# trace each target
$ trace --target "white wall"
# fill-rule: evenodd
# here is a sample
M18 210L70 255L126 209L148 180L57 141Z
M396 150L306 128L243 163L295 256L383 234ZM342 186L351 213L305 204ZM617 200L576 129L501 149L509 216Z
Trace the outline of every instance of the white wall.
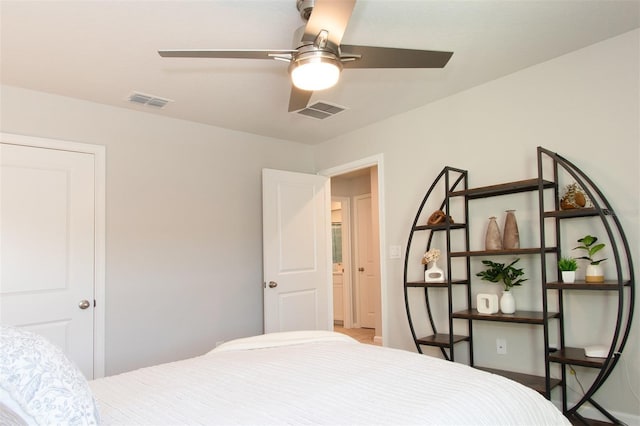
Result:
M386 243L405 246L413 219L426 190L442 168L448 165L469 170L471 187L536 177L536 146L542 146L561 154L574 163L596 182L616 210L630 243L637 273L640 263L639 211L640 175L638 170L640 133L639 126L639 71L640 31L636 30L620 36L521 71L337 138L315 147L316 170L322 170L380 153L384 154L384 183L386 198ZM621 363L596 398L610 410L638 416L640 412L638 401L630 392L629 380L636 395L640 394L640 349L638 316L636 314L630 340L623 356L628 372ZM383 330L386 342L392 346L415 350L405 314L403 290L403 261L386 259L388 287L384 296L389 308L387 328ZM530 357L528 345L509 345L509 356L495 361L507 367L517 369L537 363ZM600 304L586 301L582 324L589 324L589 312L603 310ZM588 336L593 333L589 325L578 325L578 332ZM536 281L532 279L525 286L532 288ZM578 388L573 380L569 385ZM522 294L527 298L526 287Z
M311 151L308 146L241 133L135 111L120 109L4 85L1 92L2 107L0 121L2 132L105 145L107 155L106 274L106 371L108 375L139 367L201 354L213 347L217 341L262 333L262 256L261 169L265 167L305 172L312 169Z

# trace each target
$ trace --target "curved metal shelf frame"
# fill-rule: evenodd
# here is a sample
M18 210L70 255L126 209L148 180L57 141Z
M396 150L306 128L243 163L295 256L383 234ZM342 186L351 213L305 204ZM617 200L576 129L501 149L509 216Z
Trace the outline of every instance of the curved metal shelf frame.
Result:
M443 168L430 187L421 202L413 222L408 240L404 265L404 289L405 305L410 329L414 342L419 353L423 353L421 345L425 342L417 336L411 314L409 302L408 288L416 287L408 284L408 266L409 254L412 248L413 237L415 232L430 231L427 242L426 250L430 249L435 231L441 230L448 231L452 228L461 228L460 224L453 225L447 221L443 225L433 226L417 225L423 215L423 211L434 191L444 184L446 194L461 188L467 190L467 171L447 166ZM439 334L434 320L429 297L429 285L424 285L424 291L425 303L430 325L435 336ZM452 309L451 264L448 256L447 263L446 285L448 294L449 314ZM438 208L444 211L448 218L450 212L449 197L445 195ZM452 355L454 342L460 341L450 332L448 346ZM454 359L445 351L444 347L440 346L441 351L445 359L450 360ZM447 252L450 252L450 235L447 231ZM449 315L449 330L453 330L452 323L452 316Z
M558 182L559 172L564 171L582 188L593 205L593 210L584 215L599 217L606 231L616 268L616 277L614 290L618 292L618 304L616 325L610 342L608 354L592 384L581 399L569 408L567 404L566 386L563 386L563 411L569 415L576 415L579 419L578 409L588 402L615 424L621 423L605 409L593 400L593 396L608 378L619 360L629 336L633 316L635 296L635 279L630 248L619 219L614 210L602 192L589 177L584 174L577 166L565 158L542 147L538 147L538 170L539 180L543 177L545 160L551 160L554 181ZM581 216L578 212L574 214L562 214L560 208L560 194L556 183L555 205L552 212L546 212L542 191L540 190L540 233L543 250L545 231L545 218L553 217L555 221L555 228L559 230L561 220ZM560 308L560 327L563 327L564 316L562 299L564 290L571 290L570 286L562 286L558 290L558 304ZM543 282L547 283L546 274L545 256L541 256ZM547 311L547 290L551 288L546 286L543 290L543 308ZM562 369L563 383L566 379L565 364L570 364L570 360L564 360ZM564 332L562 328L560 334L562 348L564 348ZM560 248L559 232L556 232L556 246ZM547 349L546 359L549 366L549 353ZM557 258L561 258L561 253L558 249ZM628 277L624 276L626 270Z
M542 147L537 147L538 178L489 187L468 189L468 171L447 166L443 168L431 185L420 204L411 228L405 253L404 272L404 289L405 305L409 326L418 352L423 354L422 345L439 347L445 359L454 361L454 347L457 342L467 341L469 349L469 364L473 367L473 321L478 318L468 318L468 336L453 335L453 323L454 317L452 288L456 285L467 285L467 306L471 308L470 255L461 252L459 257L466 257L466 270L463 279L453 280L451 268L451 230L464 228L465 240L465 250L469 251L469 227L464 223L446 223L433 226L418 223L421 218L428 217L423 210L428 206L439 205L448 217L450 213L450 197L464 197L464 219L469 217L469 200L524 191L537 191L539 196L540 240L539 254L542 277L542 284L543 326L545 350L545 372L543 392L549 399L552 387L561 382L563 413L586 424L588 423L577 411L588 402L616 425L622 423L594 400L594 396L611 374L622 354L629 337L634 310L635 292L635 279L630 248L619 219L604 195L591 179L569 160ZM561 223L579 217L599 218L606 232L616 271L615 278L601 285L577 284L573 286L547 279L547 254L554 255L556 262L562 255L560 233ZM565 347L563 294L572 290L618 292L616 322L607 357L594 363L576 356L582 350ZM408 281L410 251L418 249L413 241L415 232L429 232L425 249L430 250L435 233L444 232L446 240L446 282L436 284ZM573 363L599 369L597 376L581 398L570 405L567 400L567 366ZM571 210L560 210L559 180L562 172L562 178L570 177L581 187L593 205L588 208ZM425 308L433 336L417 337L411 311L408 288L423 288ZM429 290L433 288L447 289L448 332L439 333L432 309ZM549 328L552 321L559 325L560 351L552 355L549 346ZM555 225L555 247L546 246L546 222L552 220ZM549 291L557 292L557 314L550 315L547 295ZM560 381L551 377L550 364L560 364L562 377ZM554 191L554 205L545 207L545 191ZM436 190L444 186L444 194L440 200ZM553 177L545 179L550 173Z

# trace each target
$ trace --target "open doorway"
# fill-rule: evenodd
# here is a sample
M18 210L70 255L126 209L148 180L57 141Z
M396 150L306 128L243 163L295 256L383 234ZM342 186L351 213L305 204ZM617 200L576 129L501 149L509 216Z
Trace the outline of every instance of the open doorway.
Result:
M382 344L382 313L381 294L379 213L378 192L378 169L377 165L351 171L331 177L332 208L333 286L334 329L349 335L364 343Z

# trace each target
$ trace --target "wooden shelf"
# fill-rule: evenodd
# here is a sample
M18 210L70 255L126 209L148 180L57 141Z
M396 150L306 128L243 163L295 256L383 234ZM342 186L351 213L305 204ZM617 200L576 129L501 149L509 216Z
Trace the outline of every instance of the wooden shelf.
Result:
M463 319L478 320L502 322L522 323L539 325L544 324L545 320L558 317L559 313L548 312L546 318L545 317L543 312L535 311L517 311L512 314L494 313L496 314L482 314L477 311L477 309L471 309L454 312L452 315L453 318Z
M451 252L448 254L452 257L460 257L483 256L513 255L524 254L540 254L541 248L525 248L505 250L492 250L470 251L463 251ZM557 251L556 247L545 247L545 253L552 253Z
M602 368L607 358L602 358L586 357L585 354L584 348L566 347L555 352L549 354L549 361L565 364L568 364L594 368Z
M424 337L417 339L417 343L421 345L441 347L450 348L450 338L449 334L443 334L439 333L439 334L432 335ZM464 341L469 341L469 337L460 335L453 335L453 344Z
M598 216L599 214L596 208L580 208L578 209L561 210L551 211L546 211L543 213L543 217L553 217L561 219L567 218L588 217ZM612 214L612 212L604 211L605 214Z
M521 373L514 372L482 367L476 367L477 369L501 376L505 377L537 391L542 394L546 394L546 385L544 377ZM551 388L558 386L562 380L550 378L550 382Z
M416 281L414 282L407 282L406 285L407 287L416 288L434 287L435 288L447 288L449 283L445 282L440 282L438 283L434 282Z
M454 224L440 223L442 224L430 225L419 225L414 227L414 231L430 230L433 231L443 231L447 229L447 228L452 229L462 229L466 228L466 224L462 223L452 223Z
M438 283L434 282L416 281L408 282L406 284L407 287L431 287L440 288L438 287L447 288L448 286L448 282L442 282ZM452 280L451 283L453 285L459 285L468 284L468 280Z
M548 282L546 285L546 289L578 290L587 290L614 291L618 291L620 288L618 281L611 280L607 280L602 283L588 283L584 281L577 281L573 283L553 282ZM623 286L630 286L632 281L628 280L623 283Z
M461 196L465 196L469 199L483 198L516 193L536 191L539 189L539 183L538 179L528 179L526 180L518 181L482 187L468 189L466 190L454 191L449 193L449 197ZM555 186L554 182L543 180L543 188L552 188Z

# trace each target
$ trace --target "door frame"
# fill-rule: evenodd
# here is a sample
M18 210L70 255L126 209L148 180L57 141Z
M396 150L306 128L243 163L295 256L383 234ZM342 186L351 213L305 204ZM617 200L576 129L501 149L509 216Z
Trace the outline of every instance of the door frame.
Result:
M9 144L56 150L84 153L93 155L94 161L95 230L94 241L94 298L97 302L94 311L94 351L93 362L94 378L104 377L105 373L105 315L106 309L105 286L105 259L106 247L105 242L106 228L105 224L106 204L106 146L29 136L0 132L0 142Z
M360 261L361 248L360 239L363 231L360 226L358 210L358 200L367 199L372 200L372 193L366 193L353 196L354 204L354 220L353 227L354 231L353 235L355 244L353 248L355 263L361 266ZM354 322L354 327L360 328L363 327L363 309L362 304L363 296L362 287L363 289L362 277L358 270L354 270L354 284L355 294L357 294L357 300L354 305L355 309L355 316L358 320ZM374 207L371 203L371 211ZM369 220L373 220L371 216ZM368 234L372 234L370 230Z
M352 233L351 228L351 201L350 197L338 196L331 196L332 201L338 201L341 203L342 217L342 236L343 276L343 328L353 328L353 309L352 274L351 237Z
M318 174L329 177L332 177L351 172L361 169L376 166L378 173L378 207L377 205L379 215L378 220L379 233L380 275L381 321L382 345L385 346L387 341L386 332L389 330L388 319L389 321L387 296L388 290L387 269L385 251L386 242L385 223L385 215L384 174L383 153L375 155L319 171Z

